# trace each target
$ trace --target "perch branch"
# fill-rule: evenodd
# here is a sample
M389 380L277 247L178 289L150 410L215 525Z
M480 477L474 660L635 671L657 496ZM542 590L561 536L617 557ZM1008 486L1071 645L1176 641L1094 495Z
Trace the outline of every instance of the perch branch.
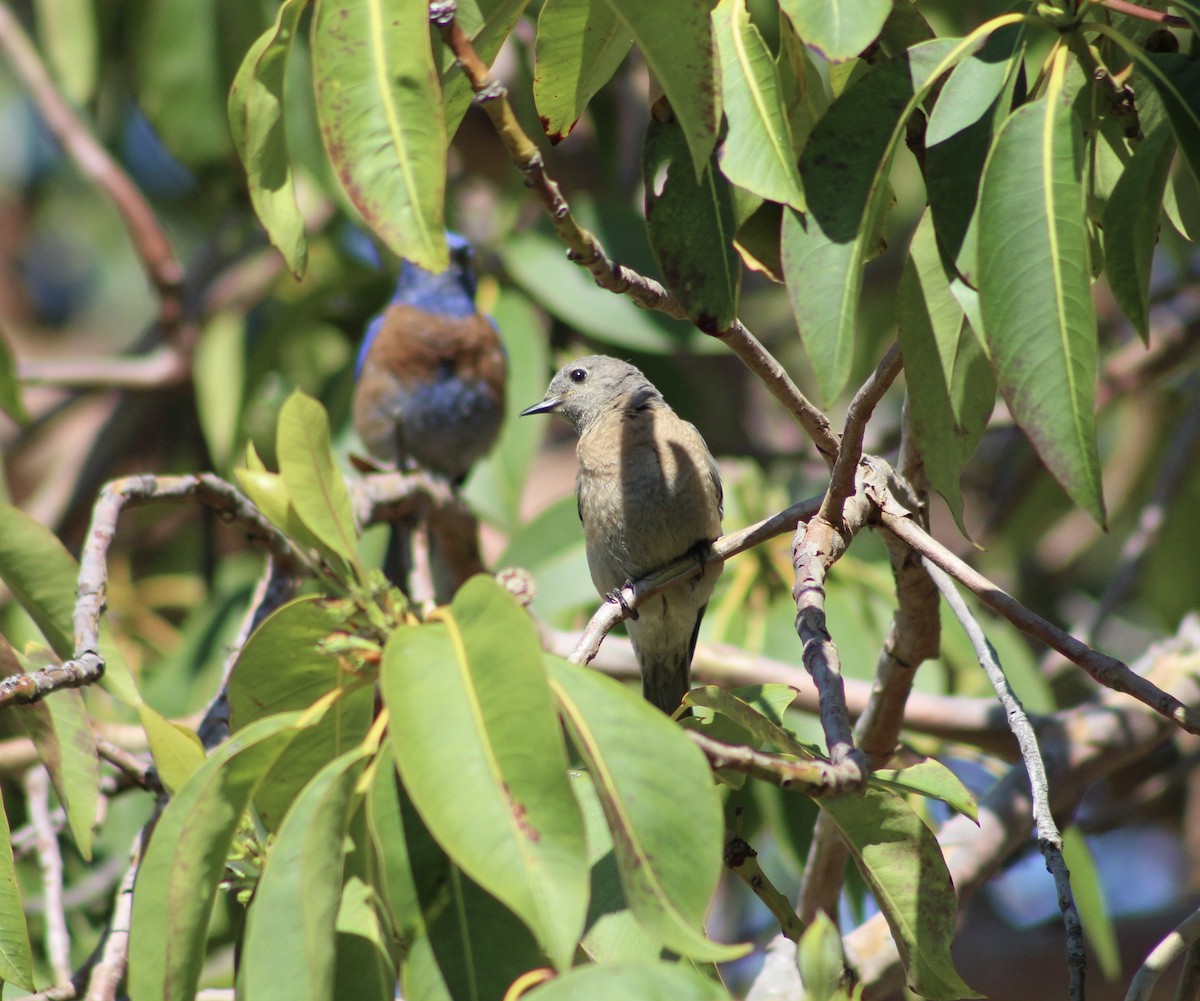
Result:
M1130 981L1124 1001L1149 1001L1162 974L1180 957L1190 952L1200 938L1200 911L1196 911L1186 918L1151 951Z
M938 543L913 521L884 511L880 516L881 523L921 555L979 596L983 602L1014 624L1020 630L1044 642L1082 668L1103 687L1132 696L1191 734L1200 734L1200 713L1137 674L1121 661L1098 652L1029 609Z

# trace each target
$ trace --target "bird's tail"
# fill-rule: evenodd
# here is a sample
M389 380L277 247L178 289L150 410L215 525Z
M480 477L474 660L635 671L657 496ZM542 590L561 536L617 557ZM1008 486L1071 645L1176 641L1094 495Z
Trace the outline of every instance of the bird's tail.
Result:
M674 713L691 687L690 666L706 606L702 606L697 613L694 626L686 648L678 643L660 646L650 643L645 644L641 652L641 665L644 698L670 716Z

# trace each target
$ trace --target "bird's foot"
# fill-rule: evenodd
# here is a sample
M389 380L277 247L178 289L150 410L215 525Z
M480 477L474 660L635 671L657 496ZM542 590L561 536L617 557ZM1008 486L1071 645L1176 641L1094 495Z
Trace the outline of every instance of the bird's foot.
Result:
M606 600L617 604L622 610L626 617L636 621L640 617L638 611L627 602L624 596L624 591L633 587L633 581L628 578L622 587L606 595Z

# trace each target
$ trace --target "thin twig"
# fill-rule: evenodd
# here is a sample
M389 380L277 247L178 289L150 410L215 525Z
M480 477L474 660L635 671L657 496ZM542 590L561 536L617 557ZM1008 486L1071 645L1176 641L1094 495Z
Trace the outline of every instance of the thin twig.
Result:
M861 774L852 764L831 762L817 759L798 759L760 751L746 745L732 744L717 740L694 729L687 729L687 735L704 753L714 771L727 770L746 774L788 791L794 791L813 797L836 794L853 790L861 785Z
M898 342L894 343L869 377L855 394L849 406L845 425L829 485L818 516L835 525L841 525L843 505L854 489L856 468L862 456L866 426L877 405L902 369L902 359Z
M1154 948L1131 979L1124 1001L1149 1001L1159 978L1172 964L1190 950L1200 939L1200 910L1188 916L1159 943Z
M798 943L807 927L795 913L787 899L771 882L757 862L757 853L742 837L734 835L727 840L724 851L725 866L732 871L754 892L780 924L781 932L792 941Z
M1103 687L1132 696L1189 733L1200 734L1200 714L1131 670L1122 662L1095 650L1035 613L964 562L931 537L912 520L885 511L880 514L881 523L921 555L979 596L983 602L1006 618L1022 631L1044 642L1082 668Z
M184 312L182 292L183 271L155 214L135 184L99 142L59 92L38 53L9 4L0 0L0 48L38 107L49 129L84 174L105 191L124 220L134 247L159 297L159 321L169 341L177 341Z
M46 954L58 987L71 983L72 970L70 960L71 941L66 919L63 897L63 862L59 844L49 807L50 780L48 771L41 765L31 768L26 777L25 788L30 823L37 835L37 852L43 887Z
M134 840L130 854L130 863L118 887L112 914L99 958L91 970L84 1001L114 1001L127 968L134 886L142 855L149 835L166 801L160 796L153 815Z
M1064 858L1062 837L1051 811L1049 787L1045 765L1032 724L1007 679L993 647L947 573L926 560L926 569L970 641L977 657L1004 708L1011 727L1021 749L1033 797L1032 811L1039 845L1055 883L1066 932L1070 998L1074 1001L1083 1001L1086 963L1082 926L1074 899Z
M1179 16L1137 5L1127 0L1095 0L1102 5L1114 11L1144 20L1170 27L1189 27L1189 23L1186 18Z
M110 389L133 390L158 389L186 382L191 378L191 364L187 355L172 345L162 345L142 355L77 359L56 359L52 361L20 360L17 366L18 380L27 385L42 384L74 389Z
M548 215L571 260L588 271L600 287L617 294L625 295L638 305L680 319L688 319L685 310L660 283L612 260L595 235L579 224L557 182L547 173L541 152L521 127L502 84L491 76L456 17L457 11L455 0L435 0L430 5L430 19L466 75L480 107L484 110L513 162ZM795 418L830 464L837 452L838 438L825 415L805 397L782 367L740 321L735 319L724 331L704 331L724 342Z
M116 768L133 784L159 794L164 790L149 762L99 735L94 735L95 745L100 757Z

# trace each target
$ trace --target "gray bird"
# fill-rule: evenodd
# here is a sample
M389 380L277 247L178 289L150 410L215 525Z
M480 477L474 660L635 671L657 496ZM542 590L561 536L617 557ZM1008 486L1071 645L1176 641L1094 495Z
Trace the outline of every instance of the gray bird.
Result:
M576 491L591 577L599 593L607 597L626 585L692 554L702 559L721 532L722 490L717 465L696 428L678 416L640 370L625 362L606 356L585 356L566 365L553 377L544 399L521 414L560 413L579 434ZM626 625L641 669L644 697L670 715L690 688L689 673L701 620L722 565L713 561L700 576L669 589L642 605Z

